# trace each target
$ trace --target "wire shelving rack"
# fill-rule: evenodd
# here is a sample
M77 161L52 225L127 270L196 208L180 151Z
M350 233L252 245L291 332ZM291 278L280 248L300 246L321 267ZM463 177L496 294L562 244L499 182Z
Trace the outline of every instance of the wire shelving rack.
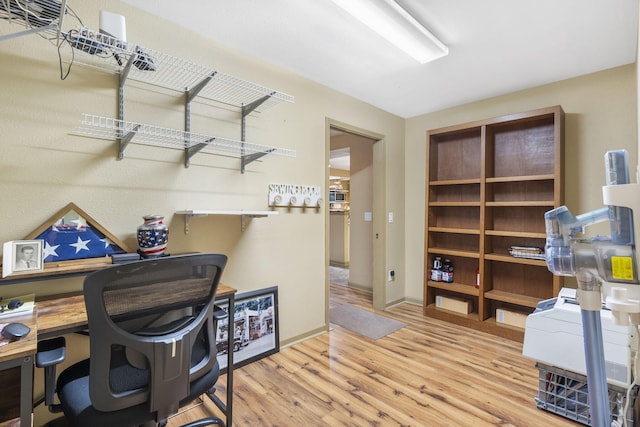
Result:
M11 33L0 35L0 41L1 41L33 34L39 34L57 44L60 39L63 20L67 10L66 7L67 0L62 0L59 5L59 9L57 3L40 3L31 1L17 0L0 0L0 19L6 20L11 24L17 26L21 30Z
M203 151L219 154L238 156L242 159L241 169L243 173L246 165L268 154L295 157L295 150L276 148L245 142L246 118L255 111L263 111L282 102L294 103L294 96L238 78L211 68L152 49L125 42L85 27L64 33L65 40L73 47L74 61L108 72L118 74L120 79L118 95L118 119L112 119L85 113L76 133L83 135L104 138L115 138L120 145L118 159L124 158L124 150L130 142L175 147L180 146L185 149L185 166L189 167L189 159L197 152ZM124 120L124 89L128 79L172 90L184 95L185 105L185 130L176 130ZM190 113L192 100L200 98L237 107L241 114L241 141L198 134L191 132Z
M136 143L185 150L185 166L189 166L191 157L201 151L219 155L241 158L258 158L269 153L289 157L295 157L295 150L278 148L225 138L206 135L146 124L120 120L112 118L84 113L82 118L76 129L78 134L91 137L111 140L116 139L120 141L118 157L123 159L125 147L135 138Z

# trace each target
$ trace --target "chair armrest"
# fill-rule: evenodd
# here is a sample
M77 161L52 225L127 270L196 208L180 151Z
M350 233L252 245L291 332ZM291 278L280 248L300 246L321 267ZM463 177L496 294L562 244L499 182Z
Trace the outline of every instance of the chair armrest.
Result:
M64 337L57 337L52 339L40 341L37 345L36 366L40 368L47 368L58 364L64 361L66 354L66 342Z
M36 362L36 366L40 368L44 368L44 375L45 391L44 402L48 407L50 412L54 413L61 412L61 406L54 404L54 400L56 377L56 365L64 361L66 354L66 342L64 337L57 337L52 339L40 341L37 345Z
M216 321L219 321L227 318L229 314L225 310L218 306L214 306L213 317Z

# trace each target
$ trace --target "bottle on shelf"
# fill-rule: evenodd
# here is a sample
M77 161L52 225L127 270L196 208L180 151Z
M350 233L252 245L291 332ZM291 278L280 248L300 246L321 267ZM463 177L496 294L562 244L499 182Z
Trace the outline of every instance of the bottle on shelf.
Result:
M480 288L480 273L479 266L476 270L476 277L475 288L478 289Z
M442 280L443 282L452 283L453 281L454 272L453 265L450 259L445 259L443 264L442 271Z
M442 266L442 260L440 256L436 256L433 261L433 263L431 273L431 280L437 282L443 281L442 280L443 275Z

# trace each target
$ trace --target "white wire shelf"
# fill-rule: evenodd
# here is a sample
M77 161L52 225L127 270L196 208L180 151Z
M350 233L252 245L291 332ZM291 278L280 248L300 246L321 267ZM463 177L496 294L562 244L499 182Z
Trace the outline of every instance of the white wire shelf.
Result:
M127 43L81 26L80 30L72 30L65 34L66 39L74 49L74 61L120 75L141 82L181 92L191 91L197 88L199 97L241 108L267 97L261 104L259 110L262 111L281 102L294 102L294 96L247 81L201 65L148 48L131 43Z
M63 19L67 11L66 6L67 0L63 0L59 3L55 1L31 0L0 0L0 19L8 21L10 24L15 26L18 31L12 33L0 35L0 41L6 40L31 34L38 34L51 41L57 43L60 38Z
M83 117L77 127L75 133L79 135L118 141L120 145L118 156L121 160L124 156L124 151L129 142L185 150L185 167L189 166L190 157L201 151L221 155L242 158L243 166L267 154L289 157L296 157L296 150L273 147L225 138L206 135L174 129L139 123L83 113Z

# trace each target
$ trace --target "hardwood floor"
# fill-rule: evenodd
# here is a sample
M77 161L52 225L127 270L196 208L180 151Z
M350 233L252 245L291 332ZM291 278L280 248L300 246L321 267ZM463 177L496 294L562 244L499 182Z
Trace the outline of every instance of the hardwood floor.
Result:
M460 426L575 427L581 424L537 408L534 400L538 387L538 373L533 362L521 357L521 344L473 330L424 317L420 307L408 304L401 304L379 314L404 322L407 326L383 338L374 341L337 326L328 333L284 349L274 355L237 369L234 375L234 426ZM330 306L348 303L372 311L370 295L341 286L332 285ZM218 411L206 398L204 404L171 419L169 427Z

